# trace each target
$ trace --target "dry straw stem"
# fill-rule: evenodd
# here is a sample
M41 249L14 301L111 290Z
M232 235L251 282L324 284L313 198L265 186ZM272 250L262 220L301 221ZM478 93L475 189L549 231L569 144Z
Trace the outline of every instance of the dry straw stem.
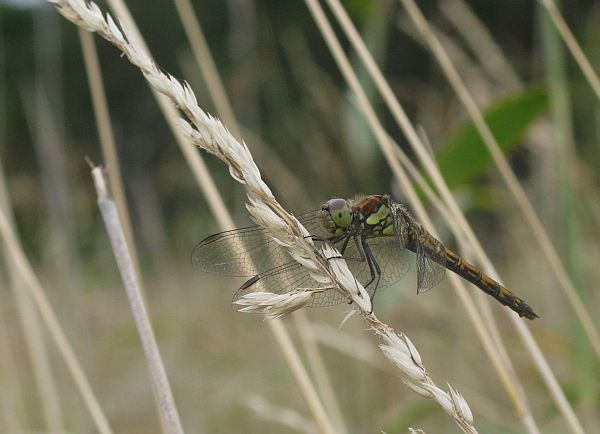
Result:
M61 404L57 390L45 340L38 313L29 295L24 289L24 284L13 258L6 249L3 255L10 286L16 304L17 314L25 340L37 390L40 396L41 409L47 429L53 431L63 431L64 427L62 415ZM15 224L6 187L3 169L0 166L0 209L4 210L10 229L14 232ZM15 370L8 370L9 366L15 366L7 340L1 340L6 343L7 348L2 350L4 365L10 374L5 388L17 393L16 388L19 381L18 377L13 374ZM18 411L18 416L24 416L23 411ZM21 393L15 395L19 397Z
M29 296L24 289L25 284L17 274L18 270L14 269L9 272L13 274L10 285L15 297L20 323L24 336L34 380L35 388L39 396L43 418L46 427L49 431L63 432L64 428L62 405L57 388L54 370L51 365L47 346L43 330L40 323L39 315ZM12 267L16 267L11 257L8 263ZM10 353L10 350L2 348L2 352L6 351Z
M306 1L335 59L350 87L357 97L359 105L395 175L403 187L408 198L421 222L428 228L433 228L432 224L401 166L395 156L392 144L388 139L388 135L384 130L359 83L357 78L350 64L325 17L323 11L315 1ZM532 417L527 413L511 377L502 364L492 340L485 329L481 318L461 281L455 276L451 276L451 281L467 310L469 317L472 321L486 351L499 375L509 395L515 404L524 423L532 432L536 432ZM414 136L418 141L418 136L413 128ZM427 152L422 148L423 152Z
M392 373L389 363L382 363L381 360L373 346L365 340L325 323L317 322L311 324L315 331L315 337L321 344L341 353L345 356L362 362L384 372Z
M280 348L283 352L290 369L294 375L295 380L309 407L321 432L325 434L336 433L334 428L326 413L302 363L297 351L294 348L289 335L279 321L269 321L268 324L274 323L277 325L271 327L272 332L277 341Z
M321 290L338 290L353 301L355 307L386 343L382 348L390 358L416 381L412 388L437 401L456 421L465 432L476 432L472 424L472 416L465 401L453 391L447 393L436 387L427 375L420 362L420 358L412 345L402 336L395 335L392 329L379 322L370 312L372 307L366 291L352 276L345 262L333 248L326 246L320 251L316 249L305 228L279 205L262 179L246 146L233 138L220 122L203 112L198 106L192 90L158 69L148 56L125 38L110 16L105 19L97 6L93 3L85 4L74 1L56 1L59 11L69 20L90 31L96 32L122 50L131 62L140 68L145 77L154 88L171 98L193 123L194 127L184 120L180 120L181 130L197 144L226 163L233 178L246 186L249 201L248 210L256 222L269 230L282 247L286 248L294 259L310 270L312 277L322 285ZM285 313L302 306L304 299L298 299L297 294L291 294L292 304L275 300L278 304L268 306L263 296L259 302L269 315L276 316L279 305ZM334 432L329 424L324 432ZM416 364L410 369L410 359Z
M294 197L298 203L308 204L308 200L305 190L289 168L270 150L266 148L261 139L248 130L244 130L243 134L228 97L223 83L217 69L209 47L197 17L189 0L173 0L197 64L206 83L206 87L215 106L217 115L228 127L233 136L238 138L244 137L252 143L252 150L258 161L262 161L271 178L280 180L277 186L280 192L284 193L285 197Z
M346 13L338 1L329 0L329 3L341 25L355 47L390 109L432 177L445 186L434 160L419 137L382 74ZM523 422L530 432L538 432L528 407L525 396L507 357L503 356L503 347L495 326L490 326L493 335L490 337L483 326L483 320L468 297L461 281L453 276L451 281L456 288L466 308L485 349L505 388ZM383 130L351 69L350 64L345 57L327 24L321 11L318 16L321 27L336 59L357 96L362 107L391 166L402 185L422 222L429 228L433 227L431 222L400 165L395 160L398 153L398 147ZM439 200L435 199L430 189L425 190L459 240L465 238L464 232L469 233L470 229L464 217L458 222L462 231L457 231L455 219L451 218ZM401 153L400 159L414 178L418 172ZM495 339L499 352L494 347L491 338ZM424 184L420 177L415 177L418 184ZM497 275L489 263L490 274ZM517 318L510 311L506 310L512 319ZM476 241L471 230L472 238Z
M158 101L188 163L208 201L209 206L223 229L231 229L234 225L212 180L203 161L190 142L181 132L177 126L175 109L165 96L161 95L149 82L152 90ZM324 410L302 365L293 361L299 358L283 325L276 321L272 321L267 324L274 335L297 382L301 385L300 389L323 432L330 432L330 425ZM96 5L90 6L82 2L72 2L64 1L59 3L64 6L78 24L83 24L88 30L95 29L108 40L118 46L126 42L120 33L109 35L113 29L120 32L110 17L111 26L105 21ZM131 46L130 54L136 55L141 52L139 60L145 65L151 63L151 59L140 34L124 3L118 0L108 0L129 29L130 37L135 41Z
M170 434L184 434L168 381L166 373L144 303L138 279L124 234L115 203L109 193L105 175L100 167L92 168L92 174L98 198L97 200L125 288L147 361L152 382L154 395L159 405L161 420L165 431Z
M414 23L423 36L439 64L473 121L482 139L488 148L505 182L524 214L534 236L540 247L550 264L564 292L580 320L596 354L600 359L600 336L589 314L577 292L565 268L541 222L512 169L510 167L489 127L486 123L481 112L472 97L465 84L435 35L431 30L427 21L418 7L413 0L400 0L406 9ZM444 183L441 192L454 215L461 220L464 218Z
M323 399L325 405L330 414L337 433L342 434L348 433L348 430L344 422L344 418L337 399L333 385L327 371L326 365L322 357L317 341L317 337L312 324L304 310L298 310L293 316L294 322L306 354L318 388Z
M192 50L197 63L207 83L207 87L219 115L235 137L242 137L238 123L217 69L206 40L195 14L192 6L190 0L173 0L179 15L180 19L190 42L190 46Z
M440 9L454 27L456 31L462 35L464 39L478 58L488 75L494 78L498 83L502 83L506 88L519 89L523 87L520 79L510 64L506 59L501 49L494 40L488 28L483 24L464 0L444 0L439 3Z
M397 144L394 148L397 157L402 163L407 171L439 213L461 244L465 244L465 237L462 226L457 225L455 220L450 217L450 214L445 205L441 203L439 199L414 165ZM504 368L500 368L500 374L503 381L518 379L515 370L509 357L496 323L493 319L492 310L487 298L483 293L477 292L476 295L483 313L483 317L488 320L487 324L489 332L496 345L495 351L490 354L494 363L503 363ZM509 387L507 391L510 396L512 393L519 394L510 398L516 398L516 403L513 399L518 414L522 414L521 418L530 433L535 433L539 432L529 408L526 396L521 384L518 380L513 382L514 388ZM490 341L487 336L482 338L485 346ZM425 136L422 141L426 142ZM524 404L525 408L521 408Z
M167 97L163 95L155 89L148 83L153 94L187 162L202 192L206 198L210 209L214 214L219 215L219 220L226 229L232 229L234 225L233 221L227 212L225 205L213 181L205 164L200 155L192 144L183 135L180 131L177 124L178 113L176 109ZM128 29L128 34L130 39L140 51L143 51L145 57L152 61L150 53L125 3L121 0L108 0L108 3L116 14L120 21L124 23ZM83 4L83 0L78 0L78 2ZM61 0L61 3L68 3Z
M591 64L581 48L567 24L552 0L538 0L547 11L565 43L593 90L600 102L600 81Z
M105 92L97 53L92 34L79 28L78 33L82 49L94 112L96 121L96 125L112 191L122 224L130 253L136 270L142 284L139 263L139 256L134 242L130 217L127 205L126 197L120 170L120 165Z
M48 239L43 248L55 270L55 275L61 289L72 293L80 279L81 269L75 249L75 237L72 211L71 196L65 168L66 164L65 157L66 153L63 146L64 141L60 136L60 126L56 119L60 114L52 108L48 91L39 78L28 83L22 83L19 90L26 117L27 123L32 139L38 163L39 173L46 213L45 220L48 225Z
M437 387L426 371L418 352L410 340L403 333L397 334L388 326L378 321L374 314L366 315L362 314L373 330L386 343L379 346L388 359L395 363L405 376L404 382L417 394L434 399L455 421L464 433L477 433L473 423L473 415L467 403L462 396L449 386L449 393Z
M409 142L413 147L439 189L478 256L488 274L497 275L493 267L449 190L430 155L420 141L414 129L384 80L376 80L379 89L388 89L383 95L386 102L407 136ZM350 66L334 36L330 28L325 36L344 74L358 97L368 121L371 125L389 163L402 184L419 217L426 226L431 227L427 216L421 213L422 205L416 204L417 198L401 169L389 156L392 152L387 149L391 144L385 140L385 132L378 133L378 129L382 128L351 70ZM574 432L581 432L581 426L544 357L527 327L514 313L506 311L532 356L558 407ZM518 410L527 429L531 432L539 431L526 405L524 394L516 395L516 391L521 389L520 385L512 386L512 379L507 377L504 369L496 365L496 356L492 355L492 360ZM352 42L359 41L365 49L359 49L359 54L363 60L368 60L367 65L369 71L374 77L381 74L360 39L351 37ZM476 324L476 329L480 337L488 335L477 326L480 316L475 312L469 315ZM469 312L473 310L472 303L464 294L462 289L458 293ZM489 354L487 340L481 340ZM325 21L324 16L319 19Z
M600 358L600 337L590 316L578 295L558 255L518 180L508 164L480 111L455 68L438 40L429 27L428 23L418 7L413 0L400 0L404 5L416 26L420 31L467 110L496 163L504 180L523 211L535 237L555 273L563 289L579 318L596 353ZM535 341L527 328L522 321L517 321L515 317L511 316L518 332L530 351L538 368L548 387L554 400L573 432L583 432L581 425ZM446 185L442 182L439 186L442 193L454 215L463 222L464 218ZM474 246L484 260L488 262L479 243L474 241Z
M23 390L21 386L21 379L18 374L17 364L9 336L6 311L3 307L4 298L0 300L0 341L3 345L0 355L0 376L3 380L0 390L0 431L4 425L4 432L19 434L25 433L21 421L25 419L24 413L23 394Z
M103 434L111 434L112 431L104 414L94 394L79 362L61 327L40 283L17 240L16 236L12 230L4 211L0 209L0 233L13 260L16 268L24 282L24 286L35 303L48 330L67 366L69 372L72 376L99 432Z
M308 420L303 416L293 409L281 407L268 402L266 399L259 395L251 394L245 398L245 405L260 417L265 420L271 421L298 432L311 434L316 432L316 427L312 421Z

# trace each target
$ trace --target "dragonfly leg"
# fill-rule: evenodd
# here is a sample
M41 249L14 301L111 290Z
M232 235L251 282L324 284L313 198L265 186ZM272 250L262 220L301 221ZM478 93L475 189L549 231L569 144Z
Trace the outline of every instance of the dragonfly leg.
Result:
M378 285L381 272L380 268L372 253L370 247L366 241L366 235L363 234L359 243L356 235L354 236L354 240L357 246L357 248L361 256L361 261L366 261L369 267L371 278L363 287L368 288L377 278L377 281L374 286L373 292L370 296L371 306L371 313L373 308L373 304L372 302Z
M381 269L369 245L363 236L362 242L362 246L366 255L368 264L370 268L371 274L371 280L365 285L365 289L366 288L373 283L372 292L370 296L371 304L372 304L380 281L381 275ZM375 282L373 285L374 280Z
M337 237L331 238L325 238L315 235L309 235L302 237L305 239L309 238L313 240L313 241L324 242L331 244L335 244L345 238L345 239L341 252L343 254L348 243L349 238L349 234L344 234L342 235Z
M371 301L373 301L374 297L380 281L381 275L381 269L375 257L372 252L370 247L368 243L363 239L362 241L364 250L367 256L368 260L372 265L372 268L374 268L374 276L371 268L372 274L372 279L367 286L371 284L375 279L376 281L373 288L373 292L371 295Z
M343 256L345 252L349 242L350 238L350 236L346 236L346 239L345 239L341 248L340 251L340 252Z
M354 236L354 241L361 257L361 261L366 261L369 267L371 278L364 286L366 288L375 280L376 276L376 270L373 264L373 256L371 251L363 235L359 243L357 235Z

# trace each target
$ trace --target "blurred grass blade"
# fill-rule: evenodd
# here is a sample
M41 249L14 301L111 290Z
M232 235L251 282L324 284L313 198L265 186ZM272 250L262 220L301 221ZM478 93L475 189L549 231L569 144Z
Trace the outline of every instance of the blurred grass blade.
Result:
M351 90L346 88L346 103L343 107L342 118L345 132L344 139L349 150L349 156L357 169L357 173L363 173L367 167L372 166L379 157L374 136L370 130L368 124L352 96ZM361 35L378 64L385 63L386 44L388 37L391 3L381 2L375 2L368 7L357 8L357 13L362 14L365 21ZM373 82L368 79L368 71L357 55L353 54L351 58L352 65L369 99L377 109L381 99ZM369 181L365 179L359 179L362 185Z
M505 155L515 150L530 126L548 110L548 97L546 91L541 88L530 88L523 91L519 91L497 102L485 112L484 117ZM443 148L437 159L441 171L448 185L452 189L462 186L488 170L494 163L492 157L476 129L472 121L469 121L453 136Z
M25 254L16 234L12 229L4 210L0 210L0 237L3 241L5 247L13 259L15 268L23 280L25 288L36 305L45 325L49 335L53 340L67 367L66 371L71 375L86 407L92 417L96 430L102 434L112 434L113 432L105 415L93 391L89 380L84 372L73 347L70 343L46 294L47 292L34 272L31 264Z

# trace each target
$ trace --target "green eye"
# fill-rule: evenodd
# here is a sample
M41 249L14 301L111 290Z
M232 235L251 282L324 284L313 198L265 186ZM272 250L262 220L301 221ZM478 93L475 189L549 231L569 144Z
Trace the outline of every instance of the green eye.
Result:
M341 229L345 230L350 225L351 221L351 213L349 208L345 200L339 199L334 199L327 202L331 219L336 226Z

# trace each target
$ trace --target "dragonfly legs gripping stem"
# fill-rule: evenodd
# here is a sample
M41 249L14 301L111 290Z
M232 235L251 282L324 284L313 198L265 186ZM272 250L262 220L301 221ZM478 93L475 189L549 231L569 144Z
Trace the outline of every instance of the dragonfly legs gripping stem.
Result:
M358 234L354 234L353 239L361 258L359 259L362 261L366 261L369 267L371 278L364 286L366 288L375 282L372 294L370 295L371 305L381 276L381 270L366 240L366 235L362 234L359 242L358 238ZM346 245L349 238L345 241Z
M364 237L362 241L362 246L367 256L367 260L369 263L371 271L371 280L367 283L367 287L372 284L375 279L376 281L373 288L373 292L371 296L371 302L372 302L379 284L382 272L380 267L368 243L366 243Z
M338 237L326 239L312 235L305 237L310 238L314 241L325 242L333 245L342 240L343 242L340 251L341 256L332 257L328 259L344 259L344 255L351 239L353 240L359 253L361 262L367 262L370 273L370 280L364 285L365 289L374 284L373 290L370 296L371 306L382 274L381 269L369 245L366 241L366 234L360 234L360 241L358 233L350 234L351 233L346 233ZM348 303L351 304L352 300Z

